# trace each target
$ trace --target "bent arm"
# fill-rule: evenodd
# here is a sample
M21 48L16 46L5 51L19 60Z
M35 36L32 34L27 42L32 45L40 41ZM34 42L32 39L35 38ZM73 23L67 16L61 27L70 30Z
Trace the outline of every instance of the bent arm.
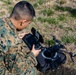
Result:
M32 54L34 53L30 53L28 54L24 57L25 56L21 54L23 53L16 53L16 55L12 54L3 54L0 50L0 74L3 75L3 74L6 75L10 74L15 75L15 74L22 75L37 75L37 71L35 67L37 65L37 61L34 55ZM14 61L14 57L15 55L15 59Z
M19 54L16 55L16 59L14 64L13 67L12 71L14 74L25 75L37 75L37 72L35 67L37 64L37 63L36 59L32 53L28 53L30 54L27 54L24 58L23 55Z

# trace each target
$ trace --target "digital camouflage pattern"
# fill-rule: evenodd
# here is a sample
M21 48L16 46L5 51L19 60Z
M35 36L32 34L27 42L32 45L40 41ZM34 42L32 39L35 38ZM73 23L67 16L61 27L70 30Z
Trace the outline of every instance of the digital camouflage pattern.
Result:
M36 58L34 57L33 53L29 53L27 54L22 40L18 38L18 33L15 28L13 24L12 23L9 18L3 18L5 19L0 19L0 75L37 75L37 72L34 66L38 65L37 64Z

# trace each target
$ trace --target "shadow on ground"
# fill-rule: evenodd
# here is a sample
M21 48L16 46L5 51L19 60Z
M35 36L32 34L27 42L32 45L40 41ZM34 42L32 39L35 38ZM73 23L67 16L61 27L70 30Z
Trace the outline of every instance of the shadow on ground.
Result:
M76 70L74 69L61 66L58 70L54 71L52 71L50 70L42 74L38 74L41 75L76 75Z
M62 11L66 11L70 13L72 17L76 17L76 9L74 9L70 7L65 7L56 5L55 8L55 10Z

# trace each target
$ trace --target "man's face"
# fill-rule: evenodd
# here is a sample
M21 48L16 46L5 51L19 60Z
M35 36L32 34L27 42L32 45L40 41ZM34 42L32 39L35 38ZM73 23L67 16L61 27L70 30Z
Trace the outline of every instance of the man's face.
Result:
M19 31L27 27L32 21L33 20L26 21L28 20L21 20L18 26L17 25L17 30L19 30Z

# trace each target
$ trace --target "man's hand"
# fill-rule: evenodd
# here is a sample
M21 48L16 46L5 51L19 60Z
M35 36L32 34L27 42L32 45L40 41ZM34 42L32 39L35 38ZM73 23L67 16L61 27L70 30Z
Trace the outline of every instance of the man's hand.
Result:
M21 40L26 34L27 34L29 33L21 32L23 33L21 33L18 35Z
M41 49L37 50L36 51L35 46L34 44L31 52L35 55L33 56L36 56L40 53Z

